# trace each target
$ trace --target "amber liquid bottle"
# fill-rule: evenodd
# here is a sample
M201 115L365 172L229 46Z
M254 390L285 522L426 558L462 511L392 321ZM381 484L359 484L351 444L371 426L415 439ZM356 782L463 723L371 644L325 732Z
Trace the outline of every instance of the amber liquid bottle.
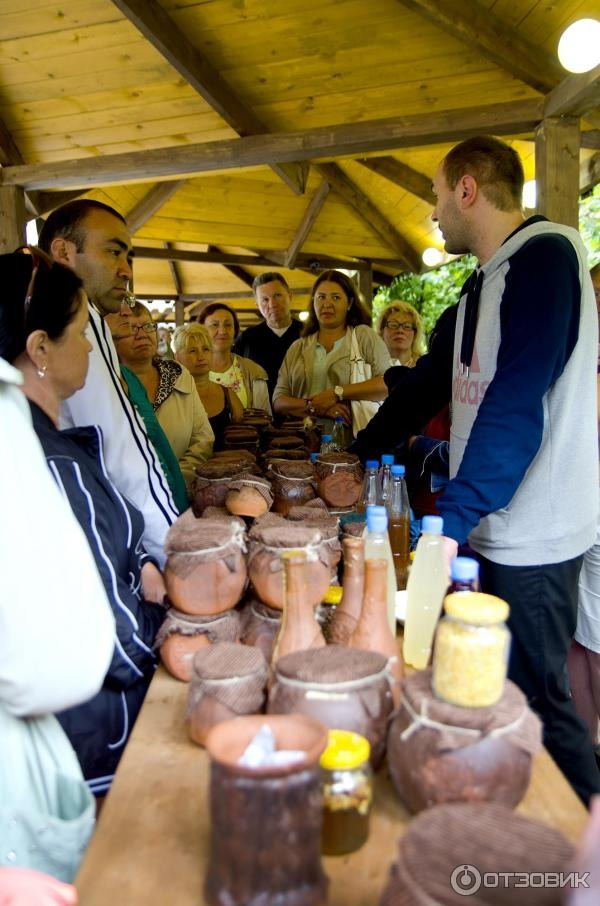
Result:
M388 532L393 559L397 590L402 590L406 588L410 558L410 509L407 491L404 478L405 468L401 465L392 465L391 470L391 481L389 497L387 504L388 518Z

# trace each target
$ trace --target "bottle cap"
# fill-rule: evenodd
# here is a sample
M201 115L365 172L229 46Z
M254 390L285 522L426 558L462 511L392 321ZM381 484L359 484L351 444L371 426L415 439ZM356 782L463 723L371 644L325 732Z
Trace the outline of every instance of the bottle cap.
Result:
M367 528L368 532L385 533L388 527L388 520L386 512L381 513L373 512L376 509L381 509L374 507L367 507Z
M405 466L403 465L392 465L391 468L391 473L393 476L396 475L404 476L405 472Z
M444 611L450 616L459 620L477 625L491 625L505 621L509 615L510 609L508 603L502 599L492 595L476 592L455 592L446 596L444 600Z
M367 739L359 734L350 731L333 729L329 731L328 744L320 759L320 766L327 770L350 770L358 767L366 762L370 756L370 745Z
M392 454L383 454L381 457L381 464L384 465L390 465L390 466L394 464L394 455Z
M472 558L464 557L457 557L452 560L451 567L451 579L459 581L472 581L477 579L479 574L479 565L477 561Z
M379 466L379 461L377 460L367 460L364 466L368 469L377 469Z
M311 453L310 454L310 460L313 464L316 461L318 454L315 452Z
M340 415L336 415L334 420L335 424L343 423L344 420L342 416Z
M421 523L421 532L425 532L433 534L443 534L443 521L442 517L433 515L423 516Z
M321 439L323 443L324 442L328 442L332 440L332 435L330 434L323 434Z

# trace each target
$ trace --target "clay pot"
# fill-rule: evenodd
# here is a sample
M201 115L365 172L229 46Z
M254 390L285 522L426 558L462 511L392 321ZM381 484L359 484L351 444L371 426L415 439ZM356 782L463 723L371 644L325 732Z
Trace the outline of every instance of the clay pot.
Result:
M269 510L273 501L270 483L266 478L254 476L243 476L230 482L230 488L225 501L226 507L230 513L249 518L258 518Z
M257 595L262 602L276 609L283 610L284 598L282 554L287 550L303 548L307 553L307 606L316 607L323 598L329 586L332 568L330 552L319 531L313 527L305 526L300 523L290 523L285 526L285 530L277 525L264 527L259 530L252 528L248 566L248 574Z
M192 636L175 633L166 638L160 648L160 658L168 672L177 679L183 682L190 682L192 677L192 667L195 654L204 649L210 647L211 643L207 635L203 634Z
M347 453L318 454L315 465L318 478L317 489L319 495L329 507L340 508L349 508L356 504L361 495L363 474L359 459L356 455Z
M195 515L200 516L206 507L211 506L221 507L225 505L225 501L229 488L229 481L233 478L249 468L250 461L241 460L239 456L228 459L216 457L196 468L196 477L192 483L192 507Z
M364 542L363 538L345 537L342 541L344 569L342 587L342 599L335 609L331 624L331 641L338 644L347 644L358 625L361 612L364 592Z
M210 804L210 850L204 891L208 906L319 906L326 902L327 881L321 866L320 844L322 813L322 800L318 759L327 744L327 728L302 714L285 717L259 716L243 717L221 723L209 732L206 745L211 761ZM303 761L287 767L248 768L237 764L238 759L261 726L267 723L275 735L277 749L301 750L306 754Z
M278 660L269 694L267 710L270 714L293 713L297 712L309 715L332 729L343 729L358 733L369 740L371 747L371 763L375 769L380 765L384 756L389 722L394 709L387 659L384 655L373 652L355 650L336 645L329 645L323 648L292 653Z
M234 642L239 638L240 618L237 611L231 611L221 616L211 617L194 617L170 608L155 640L155 647L159 649L161 659L169 673L179 680L186 682L191 681L194 657L197 652L209 647L213 642L224 641Z
M349 646L365 650L379 652L387 657L390 671L395 680L392 691L396 707L400 699L400 687L403 676L403 666L397 641L390 628L387 613L387 562L382 559L365 559L364 564L365 569L363 602L359 621L348 641Z
M261 650L268 663L271 661L275 640L279 632L281 623L282 611L272 609L257 600L251 600L246 604L245 618L243 634L241 640L245 645L257 647Z
M316 497L314 485L315 474L312 465L307 462L284 462L280 461L271 464L269 472L271 479L274 498L273 511L286 515L292 507L305 504Z
M296 651L301 651L326 646L321 628L316 619L313 605L309 604L308 583L308 562L305 552L299 550L287 552L282 555L284 579L284 605L280 628L275 643L271 663L273 668L279 658Z

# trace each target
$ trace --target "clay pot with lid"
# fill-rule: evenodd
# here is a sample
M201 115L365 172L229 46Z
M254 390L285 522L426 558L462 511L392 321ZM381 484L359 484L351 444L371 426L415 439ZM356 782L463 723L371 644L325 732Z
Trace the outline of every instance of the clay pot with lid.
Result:
M192 507L195 515L200 516L206 507L211 506L221 507L225 506L225 502L229 487L229 482L233 477L251 469L251 462L234 457L230 459L216 457L201 465L196 468L196 476L192 483Z
M167 558L164 575L169 600L176 608L189 614L202 615L215 615L234 607L241 598L247 579L247 570L244 556L245 546L245 531L237 521L225 522L221 520L197 519L189 509L170 528L164 545Z
M305 504L316 497L315 484L315 473L311 464L305 461L293 462L278 461L271 463L269 471L274 498L273 510L285 516L292 507Z
M230 482L225 504L228 511L233 514L249 518L257 518L269 510L273 502L270 482L265 478L261 476L241 475Z
M170 674L180 681L187 682L191 681L193 661L196 653L210 647L213 643L221 641L237 642L240 632L240 614L235 610L216 616L206 617L189 615L170 607L155 640L154 647L160 651L161 660Z
M326 453L317 455L315 466L318 478L317 490L320 497L325 501L328 506L336 508L349 508L356 504L361 495L363 474L359 459L355 454L347 453Z
M261 650L268 663L270 663L276 638L280 630L282 611L271 608L256 599L252 598L246 602L243 613L243 630L241 640L244 645L257 647Z
M204 891L208 906L320 906L326 902L327 880L321 865L322 795L318 760L327 743L328 731L322 724L304 715L275 716L268 715L242 717L216 725L206 737L206 747L211 760L210 799L210 849ZM284 767L245 767L238 764L238 759L263 724L268 724L274 735L277 749L300 750L305 756L300 762Z

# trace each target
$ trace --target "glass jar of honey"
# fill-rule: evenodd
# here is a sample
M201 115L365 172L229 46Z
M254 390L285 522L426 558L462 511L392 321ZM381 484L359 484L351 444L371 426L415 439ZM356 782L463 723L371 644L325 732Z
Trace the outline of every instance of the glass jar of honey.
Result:
M444 603L445 616L440 622L436 633L433 666L433 690L437 697L451 704L466 707L488 707L498 702L502 696L506 677L511 634L505 624L509 612L509 605L498 597L476 592L457 592L446 596Z
M327 855L340 855L353 852L361 847L368 838L370 813L373 792L370 762L370 745L367 739L359 734L349 731L333 729L329 733L329 743L321 757L323 802L322 852Z

